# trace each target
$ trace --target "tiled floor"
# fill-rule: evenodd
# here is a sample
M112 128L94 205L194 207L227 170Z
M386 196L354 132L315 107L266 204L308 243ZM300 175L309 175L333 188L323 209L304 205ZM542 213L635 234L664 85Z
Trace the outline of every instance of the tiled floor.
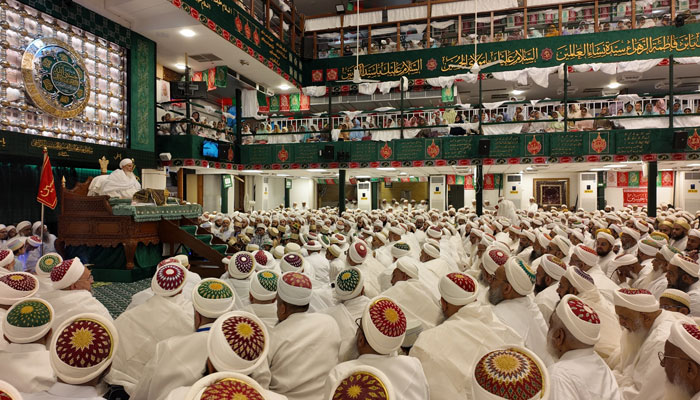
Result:
M109 311L113 318L117 318L126 308L130 303L132 295L145 289L150 287L151 278L147 278L142 280L130 283L108 282L95 282L93 285L93 295L101 302L102 302Z

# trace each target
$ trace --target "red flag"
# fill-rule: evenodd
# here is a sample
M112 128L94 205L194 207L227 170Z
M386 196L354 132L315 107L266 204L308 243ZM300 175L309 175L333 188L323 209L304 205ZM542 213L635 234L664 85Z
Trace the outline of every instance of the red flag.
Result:
M48 154L46 149L44 149L44 155L40 178L40 182L37 197L38 202L52 209L55 209L57 202L57 197L55 187L54 178Z

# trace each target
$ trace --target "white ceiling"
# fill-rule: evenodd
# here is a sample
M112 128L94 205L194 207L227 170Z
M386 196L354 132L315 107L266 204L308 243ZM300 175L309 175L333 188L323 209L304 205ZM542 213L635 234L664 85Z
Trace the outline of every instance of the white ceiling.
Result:
M216 66L226 65L242 75L264 86L280 92L278 87L284 84L290 86L292 84L237 47L222 38L165 0L76 0L76 2L145 36L157 43L157 62L175 71L182 72L175 67L176 64L185 63L185 54L193 55L205 53L211 53L222 59L222 61L201 63L188 59L189 66L195 71L207 69ZM187 38L178 33L186 27L196 33L195 37ZM249 65L242 65L240 60L245 60ZM286 93L297 91L293 88L284 92Z

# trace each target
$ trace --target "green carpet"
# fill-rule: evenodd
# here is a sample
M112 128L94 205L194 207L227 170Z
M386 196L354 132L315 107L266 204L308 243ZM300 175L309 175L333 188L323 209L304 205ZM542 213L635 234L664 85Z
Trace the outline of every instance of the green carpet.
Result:
M136 293L150 287L151 279L149 278L129 283L115 282L95 282L93 285L93 296L104 305L115 319L123 312L124 312L131 301L131 297Z

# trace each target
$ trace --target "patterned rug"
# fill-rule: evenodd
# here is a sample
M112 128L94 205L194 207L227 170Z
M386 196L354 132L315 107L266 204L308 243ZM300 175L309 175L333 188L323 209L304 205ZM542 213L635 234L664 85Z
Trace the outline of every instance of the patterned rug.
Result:
M142 280L130 283L110 282L95 282L93 285L93 294L109 311L113 318L117 318L127 307L131 301L131 297L136 293L150 287L151 282L151 278L147 278Z

